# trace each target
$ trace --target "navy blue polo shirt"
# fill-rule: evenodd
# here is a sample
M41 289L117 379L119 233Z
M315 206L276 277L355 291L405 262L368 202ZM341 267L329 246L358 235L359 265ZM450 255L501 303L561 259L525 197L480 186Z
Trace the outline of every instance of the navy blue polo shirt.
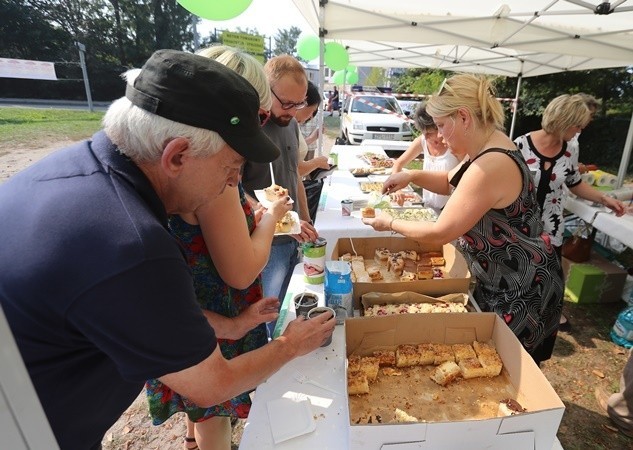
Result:
M216 339L196 300L191 273L178 244L168 233L164 207L144 174L112 144L103 132L98 132L93 139L56 152L16 175L0 186L0 301L46 414L61 448L85 450L99 446L104 434L141 391L144 381L193 366L208 357L216 347Z

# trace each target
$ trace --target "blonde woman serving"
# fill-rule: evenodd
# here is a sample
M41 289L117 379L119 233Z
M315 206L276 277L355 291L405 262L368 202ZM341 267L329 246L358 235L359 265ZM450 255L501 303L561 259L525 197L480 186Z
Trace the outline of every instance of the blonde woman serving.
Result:
M504 119L503 110L488 80L480 76L461 74L448 79L437 94L427 103L427 111L433 118L438 130L457 157L464 157L464 162L449 172L407 171L391 175L384 184L383 192L397 191L412 182L425 189L444 195L451 195L436 222L414 222L395 219L385 213L362 221L379 231L390 230L422 243L445 244L458 238L458 247L465 257L477 282L474 296L483 311L493 311L502 317L537 363L550 358L558 327L563 297L562 269L548 236L544 234L535 188L527 166L511 140L501 131Z

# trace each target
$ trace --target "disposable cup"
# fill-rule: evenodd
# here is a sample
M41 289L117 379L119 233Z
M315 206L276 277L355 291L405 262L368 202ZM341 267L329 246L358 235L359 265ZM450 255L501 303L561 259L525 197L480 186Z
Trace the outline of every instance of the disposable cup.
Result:
M334 318L336 318L336 314L335 310L329 307L325 306L318 306L308 311L307 319L310 319L326 312L330 312ZM321 344L321 347L325 347L330 345L332 341L332 334Z
M310 293L305 293L294 296L294 300L296 317L302 315L306 318L309 311L318 306L318 298L316 294Z

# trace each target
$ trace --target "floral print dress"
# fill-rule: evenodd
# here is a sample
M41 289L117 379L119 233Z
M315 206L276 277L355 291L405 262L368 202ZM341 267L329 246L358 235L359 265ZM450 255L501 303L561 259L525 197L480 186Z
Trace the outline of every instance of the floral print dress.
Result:
M234 317L249 306L263 297L261 275L247 289L241 290L230 287L220 277L207 250L200 227L186 223L178 216L170 216L169 225L172 235L180 242L193 273L195 291L201 307L228 317ZM146 390L150 414L154 425L160 425L176 412L185 412L191 421L198 422L213 416L226 416L247 418L251 403L248 393L244 393L221 404L206 408L200 408L186 398L181 396L155 378L146 382ZM260 324L239 340L217 339L223 356L228 359L263 346L268 342L265 324ZM246 217L251 234L256 226L253 212L247 200L240 183L239 187L240 199Z
M560 263L547 233L543 232L540 209L537 204L534 184L528 168L519 151L496 149L488 149L477 157L489 152L502 152L515 161L521 172L523 182L521 192L515 202L502 209L491 209L467 232L459 240L459 247L466 259L473 275L477 280L474 296L482 310L494 312L502 317L529 353L540 352L543 341L556 333L562 309L564 285ZM456 187L470 163L466 161L450 182ZM547 359L550 355L544 355L541 360Z
M572 188L581 183L582 179L578 167L578 148L577 141L563 142L561 150L557 155L550 157L542 155L534 145L530 134L517 137L514 141L524 158L533 176L537 190L537 199L542 210L542 218L544 225L544 231L551 236L552 244L558 247L562 246L565 227L563 216L564 210L564 201L568 194L566 188Z

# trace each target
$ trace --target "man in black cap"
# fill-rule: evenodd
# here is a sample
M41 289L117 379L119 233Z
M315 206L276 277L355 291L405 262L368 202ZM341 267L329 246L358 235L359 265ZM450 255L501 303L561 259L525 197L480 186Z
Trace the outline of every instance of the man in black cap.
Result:
M260 100L254 88L235 72L208 58L177 51L163 50L154 53L141 70L129 72L126 96L114 102L104 117L104 131L95 134L92 139L59 151L19 173L0 187L0 215L3 225L0 235L0 301L59 446L64 449L99 449L102 436L141 391L145 379L156 378L199 405L216 405L256 386L290 360L316 349L333 331L334 320L293 321L282 336L262 348L225 361L215 337L196 300L190 270L176 241L170 235L166 225L167 214L191 212L237 182L240 169L245 160L264 162L276 159L280 152L261 131L258 113Z

